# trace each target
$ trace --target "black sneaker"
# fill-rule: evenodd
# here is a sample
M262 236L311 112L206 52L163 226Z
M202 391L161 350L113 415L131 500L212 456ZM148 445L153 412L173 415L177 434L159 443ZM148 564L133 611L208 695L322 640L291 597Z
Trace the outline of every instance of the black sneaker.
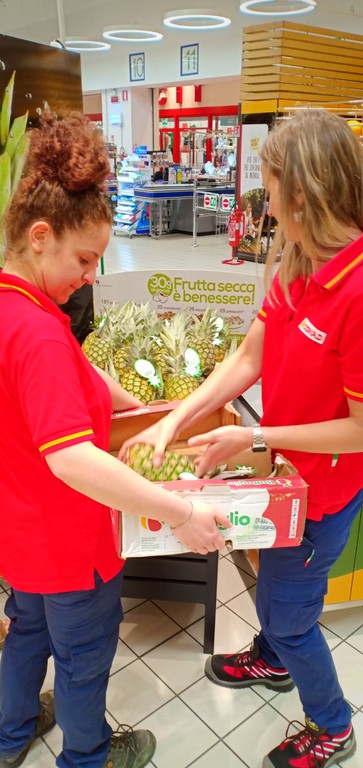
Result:
M337 735L329 735L325 730L321 729L307 717L305 727L300 732L289 735L289 729L295 722L290 723L287 729L285 740L264 758L262 768L328 768L343 761L352 755L356 749L356 742L352 724L344 733ZM302 725L300 722L295 724Z
M294 689L294 683L288 672L285 668L275 668L269 665L260 658L260 649L256 635L249 651L241 653L226 655L215 655L208 657L205 666L205 675L213 682L224 687L241 688L256 685L263 685L267 688L281 692L286 692Z
M13 756L6 758L0 759L0 768L18 768L24 761L31 745L35 739L46 734L48 732L55 726L54 703L54 691L49 691L44 693L40 694L40 700L41 710L36 729L35 735L20 752Z
M149 762L153 756L156 748L156 740L154 734L148 730L133 730L130 726L122 724L112 735L110 748L103 768L144 768Z

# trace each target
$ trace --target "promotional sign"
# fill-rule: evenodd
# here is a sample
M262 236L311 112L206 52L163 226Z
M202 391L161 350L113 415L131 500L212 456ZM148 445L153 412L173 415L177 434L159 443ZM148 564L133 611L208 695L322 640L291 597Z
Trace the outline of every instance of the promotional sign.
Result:
M242 140L241 163L240 171L241 187L240 191L242 196L251 190L259 189L263 187L262 180L260 150L268 134L268 126L265 124L260 124L252 125L248 124L242 126Z
M114 302L125 304L130 300L140 303L150 301L151 305L163 319L169 319L181 309L188 309L191 313L200 315L209 307L217 310L221 318L230 325L231 334L237 338L238 343L243 339L261 307L264 296L263 273L261 265L251 264L249 269L245 266L232 272L226 268L222 271L189 270L145 271L126 272L97 276L94 287L94 305L96 315L100 312L101 306Z

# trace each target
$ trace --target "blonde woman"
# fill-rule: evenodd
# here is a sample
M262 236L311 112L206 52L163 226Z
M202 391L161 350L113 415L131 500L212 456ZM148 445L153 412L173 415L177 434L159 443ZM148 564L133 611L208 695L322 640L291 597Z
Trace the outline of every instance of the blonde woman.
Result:
M294 464L309 486L305 534L300 547L261 550L257 590L257 609L261 630L248 652L210 657L206 663L206 676L216 684L237 689L261 684L275 691L288 691L296 685L305 715L305 726L289 735L263 759L263 768L327 768L341 762L355 752L356 743L351 721L351 709L342 692L330 651L317 623L322 610L329 570L344 548L353 522L363 502L363 148L344 120L324 110L308 109L277 125L268 136L261 153L264 184L270 201L270 214L281 223L266 275L268 291L263 306L245 339L234 355L221 364L198 390L180 404L176 411L142 436L155 445L154 462L158 465L166 446L184 426L244 391L262 376L263 416L260 427L225 427L191 439L193 445L208 444L199 467L201 475L210 466L244 448L281 450ZM282 247L283 255L278 274L271 280L271 267L276 254Z

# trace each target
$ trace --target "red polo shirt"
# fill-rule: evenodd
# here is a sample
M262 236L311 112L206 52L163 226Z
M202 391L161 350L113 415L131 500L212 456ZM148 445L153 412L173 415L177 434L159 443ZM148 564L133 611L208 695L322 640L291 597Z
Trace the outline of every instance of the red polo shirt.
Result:
M70 319L42 292L22 279L0 272L0 526L1 534L0 557L0 574L16 589L30 592L51 593L93 588L95 569L105 582L114 577L123 565L114 547L109 508L73 490L52 474L44 457L49 453L77 443L89 440L104 451L108 449L111 408L111 398L107 386L86 359L77 341L70 330Z
M267 296L258 316L265 324L265 334L262 373L263 426L294 425L339 419L349 416L349 398L363 403L363 235L323 266L308 280L299 278L289 287L294 310L287 304L276 275L274 285L278 303ZM320 520L324 514L336 513L346 505L363 486L363 453L340 454L336 463L333 455L284 450L283 454L293 463L309 486L307 518Z

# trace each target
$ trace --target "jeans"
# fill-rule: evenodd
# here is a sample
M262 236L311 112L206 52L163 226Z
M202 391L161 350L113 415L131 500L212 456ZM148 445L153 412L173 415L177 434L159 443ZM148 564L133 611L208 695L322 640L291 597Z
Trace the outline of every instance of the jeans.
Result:
M258 638L262 658L274 667L285 667L297 686L304 712L320 727L326 729L331 735L343 732L351 722L351 710L343 695L329 648L317 622L322 612L330 568L339 557L347 542L352 524L363 503L363 489L337 514L324 516L320 522L307 520L302 544L298 547L265 549L260 551L260 563L257 587L257 613L262 628Z
M49 655L53 655L55 667L55 710L57 722L63 732L63 748L55 763L61 768L101 768L105 761L112 731L105 718L106 694L110 669L116 649L122 612L120 599L123 571L106 584L95 573L95 589L53 594L34 594L13 590L6 604L5 613L11 620L10 630L2 656L0 668L0 758L10 757L18 753L33 738L40 710L39 695L45 677Z

